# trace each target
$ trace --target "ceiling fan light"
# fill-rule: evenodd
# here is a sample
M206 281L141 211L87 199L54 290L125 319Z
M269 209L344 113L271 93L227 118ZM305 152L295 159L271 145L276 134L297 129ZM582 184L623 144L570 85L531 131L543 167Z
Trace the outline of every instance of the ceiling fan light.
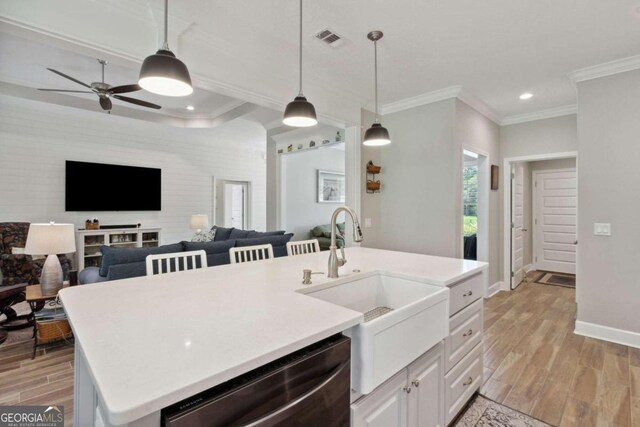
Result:
M304 96L297 96L294 100L288 104L285 110L283 121L285 125L296 127L310 127L318 124L315 108Z
M173 96L177 97L190 95L193 91L190 75L186 66L183 62L176 58L172 51L161 49L154 54L147 57L144 61L141 68L138 84L144 89L153 93L166 96Z
M387 145L391 143L390 136L388 130L379 123L375 123L368 129L367 129L364 136L363 145L368 146L382 146Z

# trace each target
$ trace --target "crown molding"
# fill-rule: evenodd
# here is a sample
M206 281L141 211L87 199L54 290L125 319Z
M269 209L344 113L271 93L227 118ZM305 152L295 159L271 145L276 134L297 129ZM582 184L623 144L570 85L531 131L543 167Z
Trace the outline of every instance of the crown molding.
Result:
M495 123L500 125L501 121L501 117L489 106L483 101L479 98L474 95L463 88L462 87L457 97L457 98L471 107Z
M576 70L568 74L571 81L575 83L608 76L624 72L640 69L640 55L628 57Z
M577 114L577 105L573 104L543 110L535 112L508 116L502 119L499 124L503 126L521 123L564 116Z
M380 109L380 114L384 115L401 111L449 99L457 98L497 124L500 124L500 116L489 106L477 97L466 90L460 85L456 85L408 98L382 105Z
M462 90L462 86L453 86L430 92L382 105L380 108L380 114L383 115L394 113L412 108L437 102L444 100L458 97Z

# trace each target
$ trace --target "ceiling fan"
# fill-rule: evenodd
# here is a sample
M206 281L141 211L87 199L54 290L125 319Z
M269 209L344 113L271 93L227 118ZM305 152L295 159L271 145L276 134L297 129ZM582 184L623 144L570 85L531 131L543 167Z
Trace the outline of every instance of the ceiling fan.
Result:
M99 59L98 60L102 67L102 81L89 84L84 83L55 69L47 68L50 71L85 87L91 90L75 90L53 89L37 89L43 91L75 93L93 93L98 95L101 108L109 113L112 108L112 103L111 98L141 106L160 110L161 106L145 101L120 95L118 94L133 92L143 89L138 84L134 84L117 86L112 86L104 82L105 65L107 64L107 61Z

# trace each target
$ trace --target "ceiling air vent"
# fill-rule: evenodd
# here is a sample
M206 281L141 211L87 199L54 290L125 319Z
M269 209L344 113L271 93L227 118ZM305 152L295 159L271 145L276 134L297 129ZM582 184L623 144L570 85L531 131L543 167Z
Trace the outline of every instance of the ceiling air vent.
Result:
M332 47L338 47L343 44L343 39L338 35L329 29L325 29L315 34L315 38L323 42Z

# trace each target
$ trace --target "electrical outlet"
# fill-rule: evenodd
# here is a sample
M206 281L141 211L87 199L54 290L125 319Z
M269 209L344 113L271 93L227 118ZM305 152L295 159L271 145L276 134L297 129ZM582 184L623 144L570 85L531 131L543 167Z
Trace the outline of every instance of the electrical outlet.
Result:
M371 228L372 226L372 222L371 218L365 218L364 225L365 228Z
M594 235L599 236L611 236L611 224L609 223L594 223Z

